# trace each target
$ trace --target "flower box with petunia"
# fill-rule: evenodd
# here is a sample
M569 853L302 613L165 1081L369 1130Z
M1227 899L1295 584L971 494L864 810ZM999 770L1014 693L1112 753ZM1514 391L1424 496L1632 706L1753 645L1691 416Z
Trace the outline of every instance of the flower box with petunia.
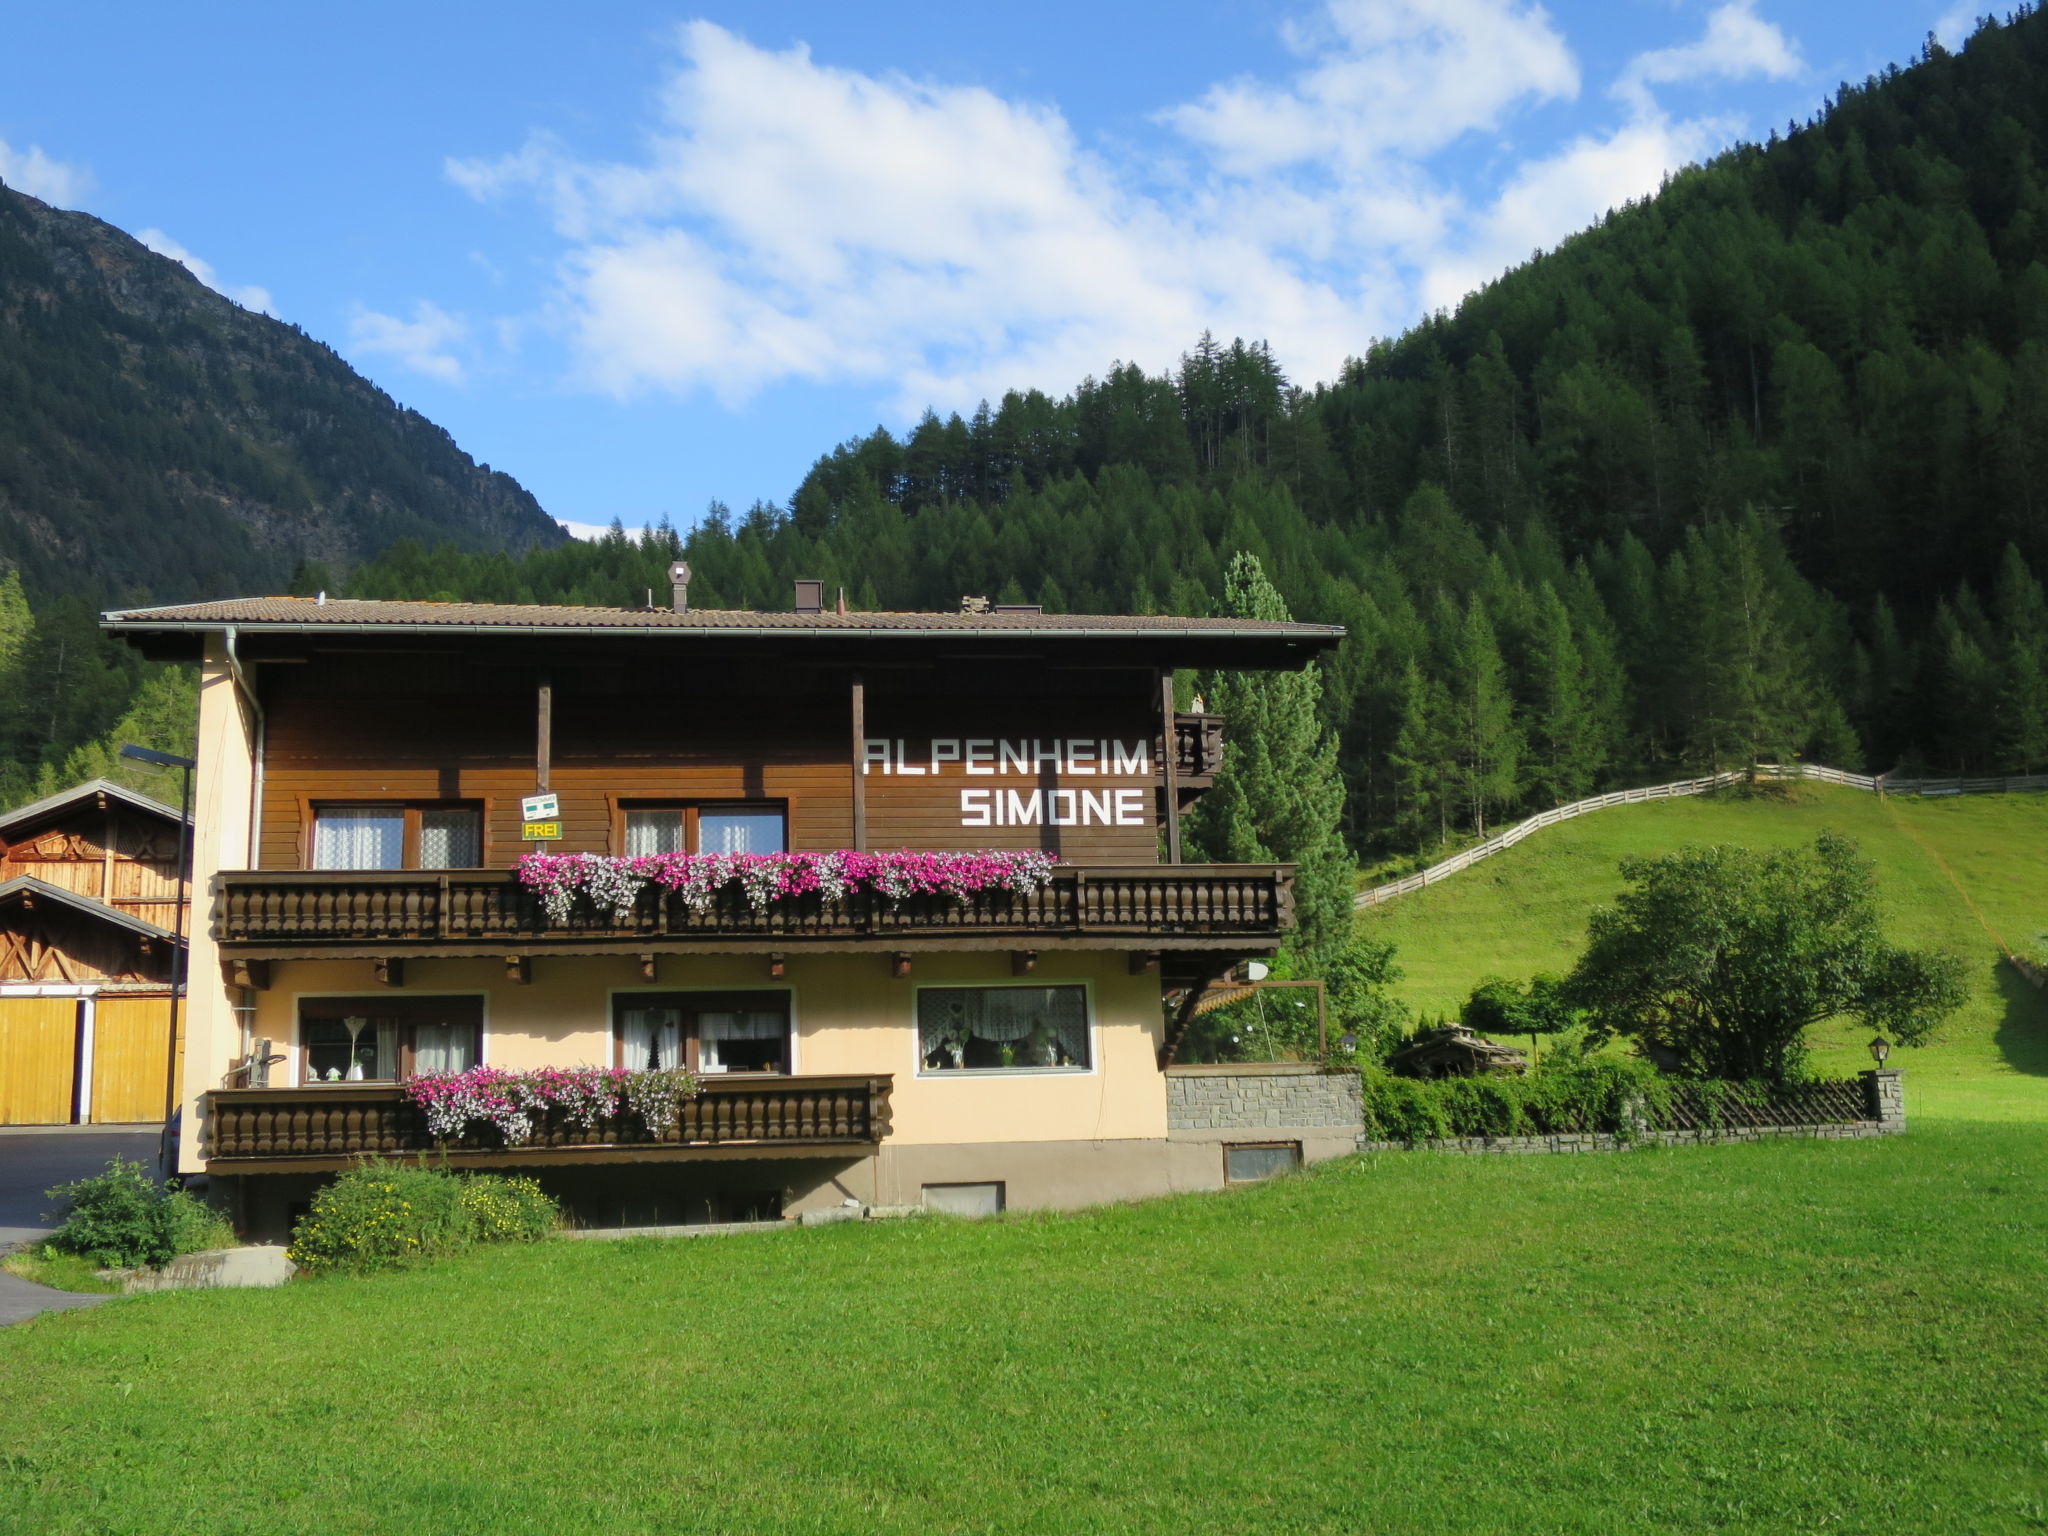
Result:
M676 1130L684 1101L697 1097L701 1085L694 1075L682 1069L634 1070L601 1067L543 1068L521 1072L482 1066L461 1072L419 1074L401 1084L406 1097L423 1112L429 1134L438 1142L458 1141L494 1127L509 1148L527 1144L550 1113L589 1132L616 1121L626 1108L637 1116L656 1140Z
M766 854L666 854L629 856L529 853L517 862L518 880L537 895L550 922L568 923L580 897L593 909L623 922L634 910L643 892L651 887L675 894L696 911L708 910L723 889L736 886L755 913L767 911L774 902L814 894L830 901L867 890L894 902L925 894L966 900L984 892L1033 893L1049 884L1059 857L1038 851L876 852L841 850Z

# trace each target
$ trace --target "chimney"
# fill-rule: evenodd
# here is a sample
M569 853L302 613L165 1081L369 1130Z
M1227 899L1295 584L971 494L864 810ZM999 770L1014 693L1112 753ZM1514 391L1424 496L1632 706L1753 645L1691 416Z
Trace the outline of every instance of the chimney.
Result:
M818 614L823 612L825 584L822 580L796 579L794 583L794 611L799 614Z
M684 560L675 560L669 567L672 585L672 611L676 613L688 613L688 590L691 574L690 565Z

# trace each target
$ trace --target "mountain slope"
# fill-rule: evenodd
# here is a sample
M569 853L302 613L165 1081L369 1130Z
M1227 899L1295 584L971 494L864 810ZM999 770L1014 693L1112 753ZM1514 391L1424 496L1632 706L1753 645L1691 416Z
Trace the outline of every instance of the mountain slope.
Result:
M203 285L180 265L89 214L61 211L0 185L0 565L19 568L31 592L77 594L98 605L280 589L300 558L353 565L407 536L483 551L552 546L566 536L516 480L472 461L441 429L391 398L298 328L241 308Z

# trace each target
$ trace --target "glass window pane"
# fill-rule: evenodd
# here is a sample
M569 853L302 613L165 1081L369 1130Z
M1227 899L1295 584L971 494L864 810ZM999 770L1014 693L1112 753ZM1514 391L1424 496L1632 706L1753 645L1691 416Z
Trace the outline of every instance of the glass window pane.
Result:
M785 1071L786 1012L776 1011L708 1012L698 1015L699 1065L704 1073L764 1071L775 1072Z
M420 843L420 864L423 868L446 869L473 869L481 867L481 814L472 808L425 809L421 814Z
M657 855L684 851L683 814L680 810L629 810L626 814L625 852L626 856Z
M1004 1185L1000 1182L985 1183L927 1184L921 1187L925 1206L929 1209L966 1217L984 1217L998 1215L1004 1207Z
M343 1081L392 1080L396 1075L397 1026L394 1020L377 1020L366 1017L309 1020L304 1024L305 1081L339 1082Z
M313 867L320 870L366 870L402 868L403 861L404 814L400 808L350 808L346 809L323 809L316 812Z
M1225 1147L1226 1179L1232 1182L1255 1181L1294 1169L1300 1165L1300 1150L1296 1144L1272 1146L1229 1146Z
M416 1025L414 1040L414 1069L418 1074L466 1072L475 1066L475 1030L467 1024L438 1023Z
M699 853L769 854L785 851L784 816L779 812L755 810L703 810L699 817Z
M1090 1066L1086 989L1077 986L1001 987L925 988L918 993L921 1059L926 1070L1079 1069Z
M684 1064L681 1046L681 1010L671 1007L621 1009L622 1065L629 1070L674 1069Z

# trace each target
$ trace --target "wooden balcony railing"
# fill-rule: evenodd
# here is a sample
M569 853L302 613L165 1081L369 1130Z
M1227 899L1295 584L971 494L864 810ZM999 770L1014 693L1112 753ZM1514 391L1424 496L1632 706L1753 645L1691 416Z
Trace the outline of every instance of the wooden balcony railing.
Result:
M893 901L875 892L857 892L833 901L817 894L782 900L757 913L736 888L726 888L702 911L674 895L650 888L623 920L581 904L565 923L554 924L512 871L222 872L215 907L216 938L233 953L249 956L358 947L423 946L547 948L552 945L746 940L771 948L820 941L959 941L976 948L1030 947L1033 940L1106 941L1108 946L1212 947L1216 941L1275 941L1294 927L1291 865L1060 866L1049 885L1031 893L988 892L963 900L921 895Z
M1205 786L1221 767L1225 734L1225 716L1211 714L1176 714L1174 721L1176 760L1176 774L1184 781L1198 781Z
M702 1094L682 1106L679 1126L656 1137L630 1111L591 1130L550 1112L527 1143L507 1148L494 1130L480 1130L439 1147L429 1133L423 1114L398 1087L349 1085L214 1090L205 1097L205 1154L210 1165L289 1163L309 1169L343 1166L350 1159L373 1155L397 1158L429 1152L457 1163L507 1164L660 1159L729 1148L729 1155L781 1155L803 1149L874 1145L889 1134L892 1077L885 1075L704 1078Z

